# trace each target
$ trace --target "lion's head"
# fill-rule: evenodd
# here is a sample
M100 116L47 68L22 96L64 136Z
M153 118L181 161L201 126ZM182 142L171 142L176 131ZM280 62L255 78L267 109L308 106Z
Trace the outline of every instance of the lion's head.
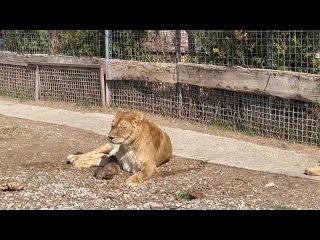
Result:
M112 143L117 144L130 144L136 137L139 131L139 127L144 118L144 115L140 112L126 112L118 111L112 123L111 129L108 135L108 137L111 141Z

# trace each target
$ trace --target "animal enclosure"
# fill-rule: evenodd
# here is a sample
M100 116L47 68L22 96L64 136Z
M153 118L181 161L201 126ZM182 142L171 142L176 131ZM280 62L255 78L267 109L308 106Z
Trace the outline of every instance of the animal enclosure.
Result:
M198 122L208 125L217 126L232 130L304 143L320 145L320 110L319 106L320 96L319 74L320 31L233 31L149 30L137 31L131 30L87 31L62 31L58 30L42 31L12 31L2 30L0 36L0 49L5 50L0 53L0 95L26 99L71 102L86 106L106 106L140 110L165 116ZM80 43L76 46L71 37L76 37Z

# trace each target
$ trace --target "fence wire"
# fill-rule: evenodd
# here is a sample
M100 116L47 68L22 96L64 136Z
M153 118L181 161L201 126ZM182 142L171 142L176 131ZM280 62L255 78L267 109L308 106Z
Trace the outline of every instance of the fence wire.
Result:
M17 98L30 100L34 98L35 90L35 68L29 67L9 65L4 64L0 64L0 96L7 96Z
M0 30L0 51L8 51L15 52L19 54L48 54L55 55L78 56L100 57L104 57L105 53L104 34L104 30Z
M39 73L40 78L39 87L39 100L50 101L71 102L81 106L101 106L100 69L94 69L61 67L39 66ZM0 64L0 96L5 96L23 99L34 100L35 93L36 71L36 67L15 66L4 64Z
M111 106L143 111L164 116L194 121L231 130L235 130L244 132L248 134L254 134L286 140L312 144L320 146L320 105L292 100L285 100L277 97L215 89L182 84L182 103L178 100L176 84L160 83L153 83L138 81L110 81L111 101Z
M185 62L226 66L240 66L254 68L271 69L313 73L318 75L320 67L320 30L256 30L117 30L111 32L109 41L112 46L112 58L142 61L171 62L175 62L181 54L181 61ZM177 34L178 31L182 34Z
M45 100L65 102L70 102L75 103L82 106L101 106L100 74L99 69L94 69L76 68L74 69L70 68L52 67L48 66L39 68L40 80L40 100Z
M226 66L241 66L245 67L305 72L318 74L320 69L320 30L108 30L108 41L106 41L105 30L0 30L0 50L15 52L23 54L43 54L77 56L106 57L105 46L107 42L110 58L151 62L174 62L178 61L205 64L212 64Z

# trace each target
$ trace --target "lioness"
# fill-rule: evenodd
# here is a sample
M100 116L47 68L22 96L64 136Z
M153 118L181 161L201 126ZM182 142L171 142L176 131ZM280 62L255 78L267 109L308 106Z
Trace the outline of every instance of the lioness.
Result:
M126 184L129 186L135 186L141 184L155 173L157 167L169 161L172 156L172 145L169 136L153 123L147 120L141 112L126 112L118 111L112 124L108 137L111 143L106 144L88 153L77 155L70 155L67 157L69 162L73 164L74 166L82 168L88 168L94 166L105 166L111 162L110 157L115 155L116 163L124 170L135 174L127 179Z
M320 166L316 166L318 167L311 167L305 170L305 174L307 175L316 176L320 176Z

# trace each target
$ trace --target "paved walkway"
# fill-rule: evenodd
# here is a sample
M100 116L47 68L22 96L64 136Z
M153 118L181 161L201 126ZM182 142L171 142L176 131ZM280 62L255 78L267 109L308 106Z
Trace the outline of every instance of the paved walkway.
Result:
M315 177L307 176L303 174L304 169L311 166L317 166L319 163L311 159L305 154L299 154L293 151L288 151L241 141L229 138L199 133L192 131L160 126L163 130L167 132L171 138L173 146L173 154L178 156L215 163L242 168L284 174L294 176L317 179L320 180L320 177ZM0 115L32 120L37 121L64 125L88 130L100 134L107 134L110 128L113 115L97 113L83 113L51 108L12 103L5 101L0 101Z

